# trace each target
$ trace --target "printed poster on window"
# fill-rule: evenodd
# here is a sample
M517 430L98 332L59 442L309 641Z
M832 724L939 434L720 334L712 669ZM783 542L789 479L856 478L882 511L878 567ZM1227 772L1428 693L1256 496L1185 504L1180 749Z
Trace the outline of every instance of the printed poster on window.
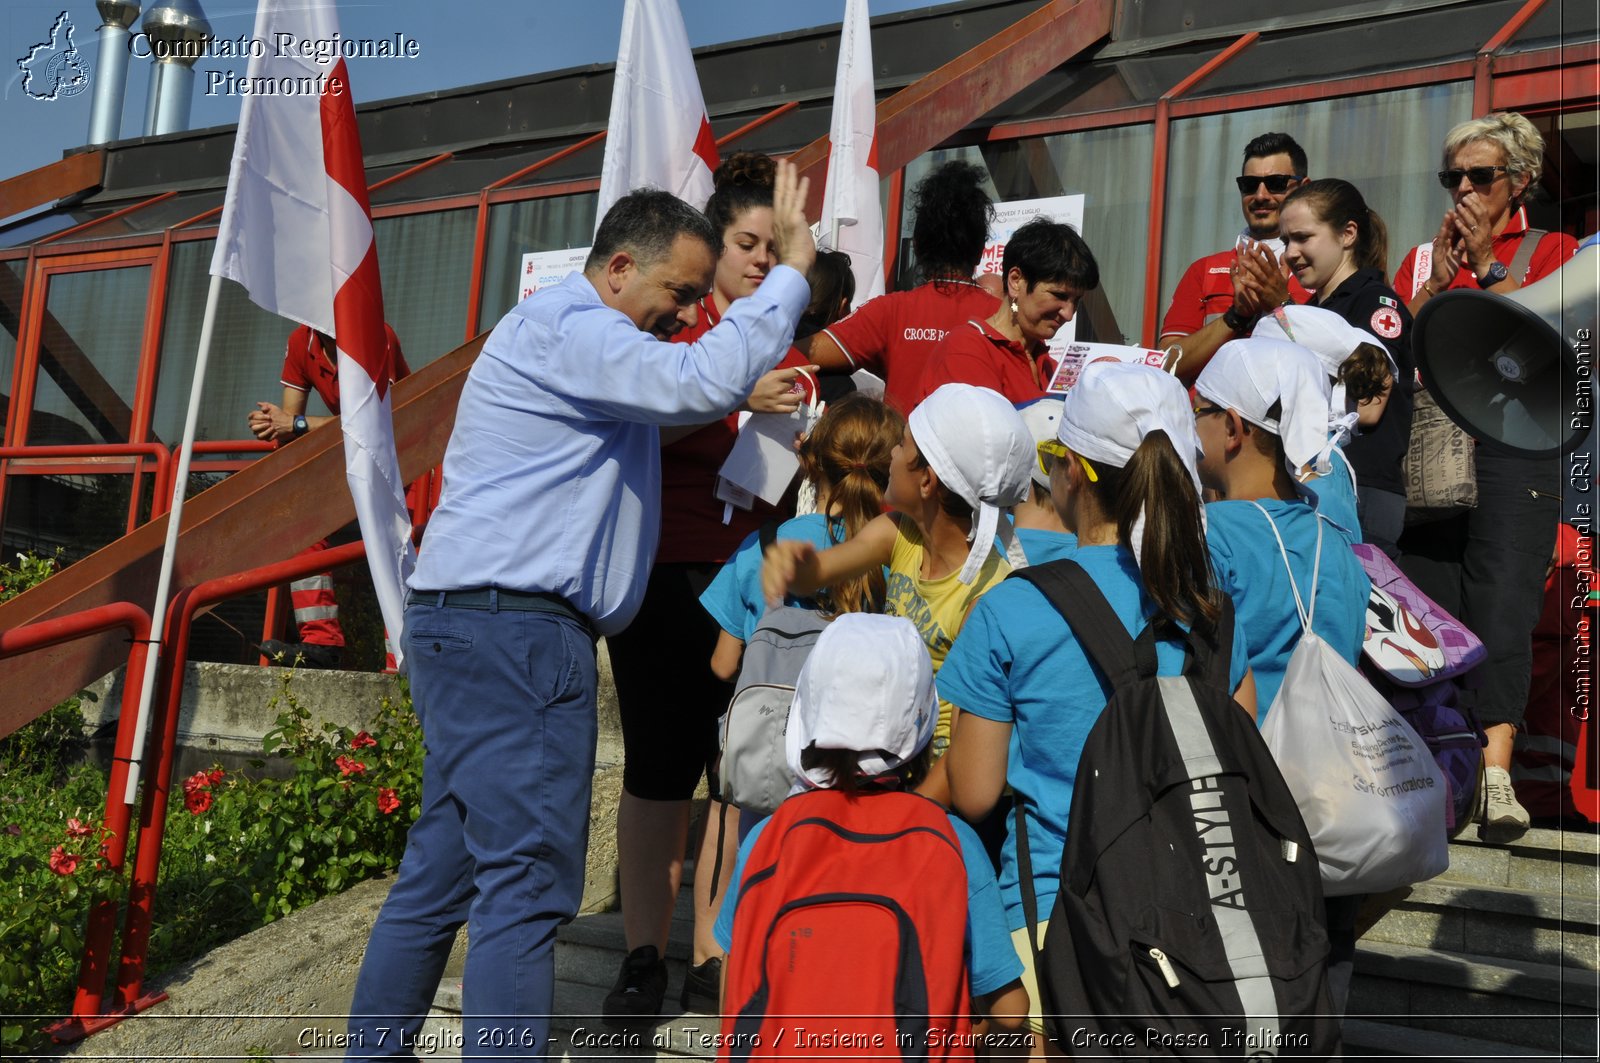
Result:
M1079 194L1012 201L995 205L995 217L984 253L975 275L990 273L1000 275L1005 246L1012 233L1034 217L1041 216L1070 225L1082 235L1085 195ZM1075 339L1075 319L1062 327L1049 345L1058 364L1065 358L1067 346Z
M520 302L540 289L562 282L571 272L581 271L590 247L548 251L528 252L523 255L518 277L518 293L515 301Z

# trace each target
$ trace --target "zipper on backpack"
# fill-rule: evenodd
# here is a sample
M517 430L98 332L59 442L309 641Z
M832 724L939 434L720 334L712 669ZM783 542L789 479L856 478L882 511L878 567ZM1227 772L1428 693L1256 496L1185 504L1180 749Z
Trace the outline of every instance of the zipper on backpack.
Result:
M1533 499L1538 499L1542 498L1560 501L1561 499L1559 495L1541 491L1531 488L1525 488Z
M1296 862L1298 855L1298 843L1288 839L1282 839L1282 856L1285 862L1290 863Z
M1159 968L1169 988L1177 988L1180 983L1175 969L1162 949L1153 947L1148 950L1149 955Z

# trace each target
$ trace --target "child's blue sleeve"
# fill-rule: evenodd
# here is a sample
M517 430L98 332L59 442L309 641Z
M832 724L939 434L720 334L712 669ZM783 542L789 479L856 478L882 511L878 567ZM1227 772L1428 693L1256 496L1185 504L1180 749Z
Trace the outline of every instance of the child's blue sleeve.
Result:
M1357 506L1357 496L1353 473L1343 452L1336 449L1331 457L1332 469L1328 474L1308 481L1305 486L1317 497L1317 511L1350 534L1352 543L1362 543L1362 535Z
M977 997L999 989L1022 976L1023 966L1012 943L998 886L989 858L976 834L966 823L951 815L951 822L961 844L968 882L968 966L971 995Z
M749 580L747 571L753 564L758 588L761 553L758 532L748 535L729 560L725 563L700 597L700 602L722 630L742 640L746 639L753 624L749 623L745 589Z
M713 928L713 936L724 952L731 952L733 945L733 922L747 857L769 820L765 817L753 828L741 843L718 915Z

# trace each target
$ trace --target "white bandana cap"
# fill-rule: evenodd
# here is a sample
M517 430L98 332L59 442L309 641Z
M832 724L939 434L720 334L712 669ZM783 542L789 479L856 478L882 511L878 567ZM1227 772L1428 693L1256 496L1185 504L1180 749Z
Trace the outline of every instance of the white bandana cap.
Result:
M860 774L873 777L893 770L915 757L931 740L939 713L930 656L915 626L906 618L879 614L849 613L838 616L821 632L798 677L786 728L786 760L797 781L796 790L836 785L828 770L804 767L802 754L808 747L857 751Z
M1145 365L1107 361L1088 364L1065 399L1056 437L1075 453L1116 468L1124 468L1147 436L1157 430L1165 432L1199 492L1198 457L1202 452L1187 391L1175 377L1159 369Z
M1282 442L1289 472L1298 479L1303 466L1321 456L1328 441L1329 380L1315 354L1300 345L1282 340L1252 338L1230 341L1222 345L1194 382L1197 393L1216 404L1239 413L1244 420L1278 436ZM1267 414L1274 404L1280 404L1280 416L1274 419Z
M911 413L907 424L919 451L943 483L973 509L970 552L958 576L963 585L974 581L998 533L1007 555L1013 569L1026 567L1026 559L1008 521L1000 521L1000 512L1027 500L1036 450L1026 423L1008 400L991 389L960 383L948 383L931 393Z
M1319 474L1327 474L1331 469L1331 451L1342 446L1355 436L1358 414L1347 399L1345 385L1336 379L1344 363L1361 344L1372 344L1385 352L1393 379L1399 380L1399 371L1385 344L1370 332L1353 326L1337 313L1315 306L1289 304L1261 317L1251 337L1288 341L1305 347L1315 355L1328 376L1334 379L1331 390L1328 427L1329 439L1316 458L1315 469Z
M1039 443L1055 439L1063 403L1062 398L1047 396L1019 406L1019 411L1030 432L1036 449ZM1037 460L1030 464L1030 473L1033 483L1048 493L1049 487L1049 475L1042 470Z

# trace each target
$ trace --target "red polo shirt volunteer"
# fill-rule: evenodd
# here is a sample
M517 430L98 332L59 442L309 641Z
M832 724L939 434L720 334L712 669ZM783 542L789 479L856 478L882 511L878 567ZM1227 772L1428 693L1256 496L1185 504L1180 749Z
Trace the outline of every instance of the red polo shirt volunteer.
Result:
M1048 352L1041 352L1037 358L1030 355L1022 343L1011 340L996 330L985 320L970 320L950 333L928 358L917 398L919 402L943 384L956 382L989 388L1000 393L1015 405L1042 397L1053 373L1054 361Z
M834 340L856 368L866 368L886 381L885 401L907 415L922 395L921 387L925 361L952 330L972 318L988 318L998 308L998 299L972 280L942 280L923 284L908 291L889 293L868 301L849 316L823 330Z

